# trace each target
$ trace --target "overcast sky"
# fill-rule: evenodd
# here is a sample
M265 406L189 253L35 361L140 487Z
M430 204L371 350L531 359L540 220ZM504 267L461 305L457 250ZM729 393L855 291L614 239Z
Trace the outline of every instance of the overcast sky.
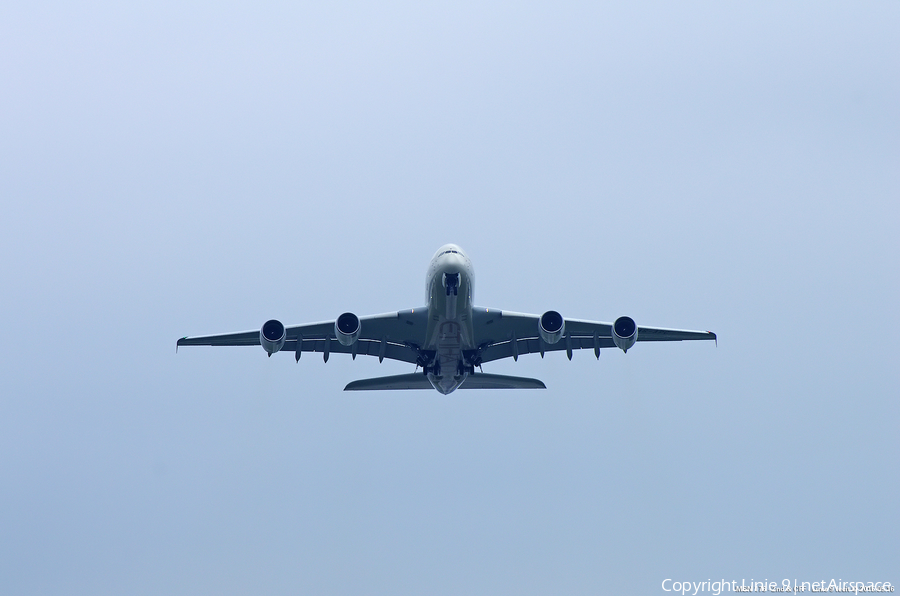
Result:
M13 595L230 594L662 594L662 580L900 581L900 423L900 310L900 6L896 2L500 3L35 2L0 3L0 253L5 340L0 349L0 593ZM270 318L299 323L423 306L427 260L447 241L464 246L476 269L475 303L494 308L608 321L626 313L643 325L716 331L719 343L640 344L630 351L522 357L484 370L541 378L546 391L342 393L349 380L411 371L408 365L371 358L266 356L255 348L173 348L180 336L254 329Z

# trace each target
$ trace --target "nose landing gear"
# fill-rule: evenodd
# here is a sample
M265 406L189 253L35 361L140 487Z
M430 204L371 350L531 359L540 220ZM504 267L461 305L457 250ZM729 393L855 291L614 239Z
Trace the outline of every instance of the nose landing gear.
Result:
M443 283L445 287L447 296L454 296L458 295L459 281L459 272L455 273L445 273L443 277Z

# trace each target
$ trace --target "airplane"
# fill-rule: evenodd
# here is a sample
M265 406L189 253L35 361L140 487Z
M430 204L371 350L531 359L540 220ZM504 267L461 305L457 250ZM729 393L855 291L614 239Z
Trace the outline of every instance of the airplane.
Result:
M484 373L481 365L511 356L516 362L521 355L565 350L569 360L577 349L592 349L599 360L600 349L616 347L626 352L638 342L698 340L718 340L713 332L639 327L631 317L623 316L610 323L564 318L558 311L549 310L540 315L527 314L475 306L473 300L474 272L471 260L459 246L447 243L438 250L430 261L426 277L426 306L395 312L360 317L351 312L342 313L336 320L288 326L275 319L265 322L259 330L180 338L175 347L197 345L220 346L261 345L270 358L276 352L293 353L297 362L303 352L320 352L327 363L331 353L377 356L380 363L386 358L415 364L417 372L358 380L348 384L344 391L433 389L446 396L457 389L547 388L539 379Z

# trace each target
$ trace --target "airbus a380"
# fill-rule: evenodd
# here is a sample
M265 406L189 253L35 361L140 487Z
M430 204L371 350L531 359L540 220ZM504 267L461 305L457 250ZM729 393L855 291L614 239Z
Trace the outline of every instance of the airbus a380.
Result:
M265 322L260 330L206 336L184 337L177 341L177 346L200 345L225 346L260 345L269 356L277 352L292 352L298 362L303 352L320 352L327 363L331 353L363 354L407 362L422 368L421 372L359 380L346 385L345 390L435 389L445 395L459 389L516 388L545 388L544 383L536 379L478 372L488 362L510 357L516 360L521 355L565 350L570 361L574 349L592 349L598 359L602 348L617 347L626 352L638 342L657 341L716 340L715 333L636 326L632 318L623 316L610 323L563 318L562 314L551 310L539 316L475 306L473 302L474 272L470 259L458 245L448 244L439 249L431 260L426 277L426 306L403 311L359 317L351 312L341 314L336 320L288 326L275 319Z

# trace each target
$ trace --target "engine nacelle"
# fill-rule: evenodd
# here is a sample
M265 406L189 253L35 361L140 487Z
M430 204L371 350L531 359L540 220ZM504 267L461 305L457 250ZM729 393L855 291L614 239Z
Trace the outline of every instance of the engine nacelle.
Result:
M353 313L347 312L339 316L335 322L335 334L338 341L341 345L350 346L358 340L360 333L361 327L359 318Z
M638 332L637 326L633 319L624 315L615 320L612 331L612 337L614 344L625 352L633 346L637 340Z
M565 333L565 321L560 313L551 310L544 313L539 320L539 333L542 340L548 344L554 344L561 340Z
M260 343L269 356L281 350L285 343L286 335L286 331L284 325L279 321L274 319L265 322L260 331Z

